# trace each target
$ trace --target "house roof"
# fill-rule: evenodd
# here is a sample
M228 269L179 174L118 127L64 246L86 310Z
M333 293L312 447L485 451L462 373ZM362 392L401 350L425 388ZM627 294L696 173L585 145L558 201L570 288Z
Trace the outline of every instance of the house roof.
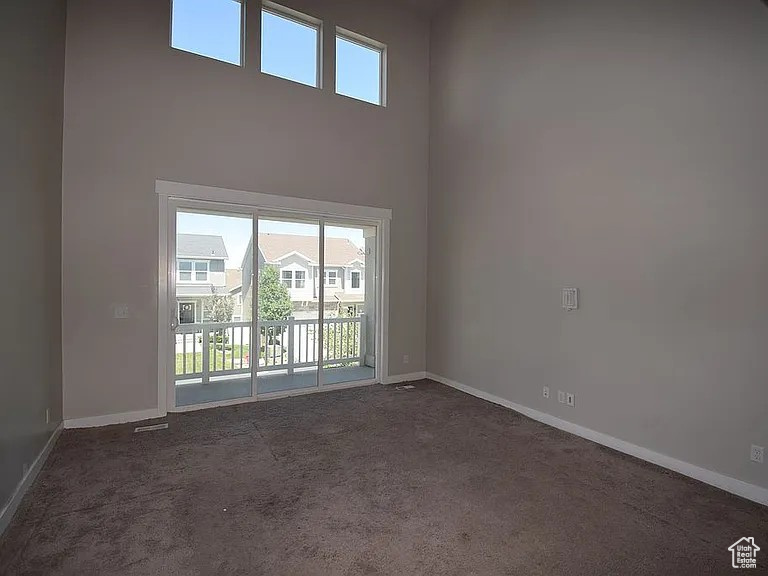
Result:
M315 264L319 263L319 257L318 238L314 236L305 236L282 234L265 233L259 235L259 247L267 263L273 263L290 254L297 253ZM364 252L348 239L326 237L325 242L325 266L346 266L357 260L364 261Z
M241 288L242 284L242 269L225 269L226 290L231 293L236 289Z
M177 234L177 257L215 259L227 259L228 255L226 249L223 238L216 235L188 234Z

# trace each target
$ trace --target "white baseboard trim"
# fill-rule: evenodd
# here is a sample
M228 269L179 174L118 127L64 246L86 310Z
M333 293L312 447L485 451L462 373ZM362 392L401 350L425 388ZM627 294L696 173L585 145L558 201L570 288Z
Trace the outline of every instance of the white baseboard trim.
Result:
M98 427L147 420L164 416L162 415L157 408L144 410L91 417L80 418L76 419L68 419L64 421L64 429L70 429Z
M768 489L739 480L677 459L576 424L513 402L483 391L432 373L427 373L427 378L488 401L516 411L538 421L597 443L668 469L763 505L768 506Z
M59 426L53 431L45 445L32 464L27 471L26 475L22 478L12 496L0 512L0 534L2 534L9 525L23 498L33 483L46 461L57 441L63 428L63 424L59 424Z
M405 382L411 382L421 380L427 378L427 373L422 371L423 372L416 372L407 374L397 375L391 375L386 378L382 383L386 385L399 384Z

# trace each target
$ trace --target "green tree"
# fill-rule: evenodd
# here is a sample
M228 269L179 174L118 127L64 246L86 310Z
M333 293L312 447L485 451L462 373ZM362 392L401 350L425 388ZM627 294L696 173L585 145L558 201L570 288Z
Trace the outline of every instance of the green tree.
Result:
M276 267L267 265L261 271L259 275L258 288L258 312L260 320L273 321L278 321L285 320L291 316L293 312L293 308L289 292L287 288L280 280L279 272Z
M279 272L276 267L267 265L260 271L258 283L258 312L260 321L284 321L293 314L293 307L287 287L281 282ZM262 328L260 351L261 356L268 363L274 354L270 354L268 350L270 346L275 347L279 357L278 364L283 362L286 350L282 344L283 338L289 337L282 326L271 326Z
M229 295L222 295L216 294L215 289L212 288L212 295L204 299L203 304L205 321L213 323L225 323L231 321L234 308L234 299ZM229 341L229 335L226 329L222 329L211 332L210 339L210 343L224 351L225 347Z
M230 322L231 320L234 308L234 301L232 297L228 295L219 295L213 292L212 296L205 298L203 305L204 305L205 317L209 322L218 323Z

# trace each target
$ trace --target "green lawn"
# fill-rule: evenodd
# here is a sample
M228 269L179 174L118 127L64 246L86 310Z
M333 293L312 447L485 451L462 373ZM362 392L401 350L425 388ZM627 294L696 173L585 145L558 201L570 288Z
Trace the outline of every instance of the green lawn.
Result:
M210 350L209 363L209 369L213 372L215 364L217 371L221 371L223 363L227 370L231 369L233 355L235 360L235 369L248 367L248 362L246 357L249 353L249 345L240 346L242 345L227 346L228 350L222 351L218 346L215 352L212 344L209 349ZM202 371L202 351L194 353L186 353L186 371L184 371L183 363L185 354L176 353L176 374L179 375ZM242 367L240 364L241 348L242 350ZM195 369L193 372L193 356L195 364Z

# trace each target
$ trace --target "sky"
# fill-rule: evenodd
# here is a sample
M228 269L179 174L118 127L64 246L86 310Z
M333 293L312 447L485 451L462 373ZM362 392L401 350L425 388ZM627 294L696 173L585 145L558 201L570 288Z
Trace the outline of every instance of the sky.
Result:
M200 234L217 235L223 238L229 258L226 263L226 268L240 268L250 240L252 231L252 225L249 217L224 216L218 215L183 212L177 212L177 234ZM274 233L319 236L319 226L315 225L259 219L259 233ZM347 238L360 248L364 247L363 229L359 228L332 226L326 226L326 237Z
M242 44L241 26L243 6L238 0L173 0L172 29L172 46L176 48L237 65L241 64ZM318 29L266 11L262 11L261 56L261 71L311 86L317 85ZM376 104L380 104L381 58L380 52L344 38L336 37L336 92L348 96Z

